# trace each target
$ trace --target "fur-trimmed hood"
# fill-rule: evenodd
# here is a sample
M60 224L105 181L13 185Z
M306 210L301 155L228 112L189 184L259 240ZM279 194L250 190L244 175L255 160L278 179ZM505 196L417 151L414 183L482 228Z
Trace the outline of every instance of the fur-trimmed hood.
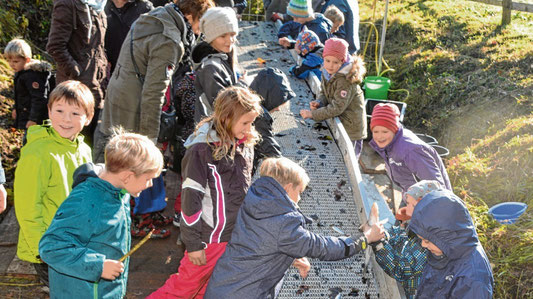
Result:
M24 69L27 70L31 70L39 72L51 72L52 70L52 65L49 63L45 61L38 60L32 59L30 62L25 65Z

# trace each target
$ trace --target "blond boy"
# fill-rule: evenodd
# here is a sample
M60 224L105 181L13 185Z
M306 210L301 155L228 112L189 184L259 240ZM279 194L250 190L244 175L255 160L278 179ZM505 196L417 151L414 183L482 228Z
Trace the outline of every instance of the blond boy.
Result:
M40 241L39 250L42 258L50 267L50 296L60 298L74 298L80 294L93 298L121 298L125 296L127 282L129 258L123 261L119 261L130 249L130 196L138 196L141 191L152 186L152 179L158 177L161 172L164 158L153 142L143 135L119 132L110 140L105 149L105 168L89 163L78 168L74 174L74 188L69 196L60 207L49 228Z
M27 134L28 143L22 148L20 157L15 174L14 189L14 203L16 216L20 226L17 254L19 258L33 264L43 283L48 284L48 267L39 259L38 242L50 224L57 209L69 194L71 190L73 173L78 166L91 161L91 150L84 142L80 132L92 119L94 108L93 96L88 88L78 81L66 81L57 86L51 94L48 108L51 122L30 127Z

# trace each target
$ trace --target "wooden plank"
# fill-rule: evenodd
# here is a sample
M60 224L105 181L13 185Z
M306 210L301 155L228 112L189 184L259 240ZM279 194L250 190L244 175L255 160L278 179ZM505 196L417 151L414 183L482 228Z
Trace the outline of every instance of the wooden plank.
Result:
M511 1L511 10L518 11L533 13L533 4L530 3L514 2ZM469 0L469 1L487 4L490 5L498 6L502 7L503 5L503 1L501 0Z
M511 20L511 8L512 0L503 0L502 11L502 23L500 24L505 25L510 24Z

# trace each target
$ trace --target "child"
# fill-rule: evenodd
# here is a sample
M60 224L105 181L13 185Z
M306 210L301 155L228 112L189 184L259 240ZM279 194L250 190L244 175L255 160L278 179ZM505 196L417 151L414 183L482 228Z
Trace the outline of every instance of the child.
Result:
M71 190L73 172L80 165L91 161L91 150L83 141L83 136L79 134L84 126L88 125L93 117L94 107L94 99L89 89L83 84L77 81L65 81L60 84L52 91L48 105L48 111L51 123L47 123L30 127L27 134L28 143L22 148L15 174L14 189L14 205L17 219L20 226L17 254L20 259L32 263L43 282L48 286L48 267L38 257L38 242L50 224L57 209L69 194Z
M464 203L449 190L436 190L427 195L414 208L409 228L422 240L421 245L428 249L428 265L423 269L422 278L417 293L417 298L474 298L479 299L492 298L494 287L494 281L489 261L479 240L471 217Z
M291 0L287 7L287 14L293 17L294 21L288 22L281 26L278 33L279 44L286 48L293 48L295 43L294 38L296 38L304 26L308 29L316 33L320 40L320 42L324 44L326 40L331 37L331 29L332 25L330 20L326 18L322 14L313 12L310 0Z
M344 36L338 36L334 33L337 33L340 27L343 26L345 21L343 13L334 5L331 5L327 7L327 8L324 12L324 16L329 19L332 23L331 34L332 34L340 38L344 38Z
M4 170L1 163L1 156L0 158L0 215L7 207L7 193L3 184L5 184L6 180L5 179L5 175Z
M326 0L324 6L322 7L322 11L325 15L325 13L331 6L335 6L344 16L344 22L338 29L335 33L336 36L343 39L347 41L349 45L349 53L353 55L360 49L359 32L359 25L360 21L358 0Z
M311 118L316 121L320 121L338 116L354 145L356 157L359 158L362 151L363 141L366 137L367 125L365 106L363 92L359 86L366 72L362 58L357 56L352 56L348 54L348 45L346 41L336 38L332 38L326 41L323 53L324 61L324 66L322 70L321 90L318 99L310 103L311 111L303 109L299 112L303 118Z
M88 298L121 298L125 296L127 284L129 257L124 262L119 261L130 249L131 241L130 235L129 195L138 196L141 191L151 186L153 179L159 176L163 165L163 158L161 152L147 137L132 133L118 133L108 143L105 150L105 169L97 171L94 164L90 163L81 166L75 172L72 192L59 208L50 226L39 243L39 250L41 257L50 267L50 294L52 298L74 298L81 295Z
M345 237L323 237L305 229L309 219L301 213L298 206L301 194L309 182L309 178L302 167L287 158L269 158L264 161L260 170L261 177L253 183L243 203L237 218L236 224L226 251L217 263L204 298L275 298L275 289L289 267L295 260L301 276L305 278L311 266L305 257L319 258L321 260L338 260L350 257L366 248L367 244L380 240L383 236L383 227L376 224L363 236L356 241Z
M216 262L223 253L231 235L240 206L250 185L253 156L253 147L258 138L252 123L262 110L259 97L246 89L238 87L229 87L220 92L215 101L215 110L213 114L199 123L194 134L190 136L185 144L187 150L182 163L182 203L181 234L186 250L177 273L172 275L161 288L151 294L149 298L175 297L202 298Z
M370 125L373 137L369 145L384 159L386 170L392 181L402 188L403 192L418 181L423 180L437 180L445 189L452 190L451 185L444 165L436 150L421 140L413 133L401 125L399 121L400 112L397 106L392 104L378 104L373 109Z
M311 72L315 73L315 74L319 79L321 75L320 67L323 65L323 60L322 56L323 52L323 47L317 35L311 30L303 29L296 40L295 50L303 59L300 65L294 66L290 68L289 73L300 79L307 79Z
M53 88L49 82L53 81L51 70L51 66L48 62L31 59L32 55L31 49L27 42L21 39L14 39L9 42L4 50L4 54L10 66L15 72L14 82L15 96L15 104L12 112L12 116L15 121L15 128L27 130L31 126L36 124L41 125L44 120L48 118L47 104L49 94Z

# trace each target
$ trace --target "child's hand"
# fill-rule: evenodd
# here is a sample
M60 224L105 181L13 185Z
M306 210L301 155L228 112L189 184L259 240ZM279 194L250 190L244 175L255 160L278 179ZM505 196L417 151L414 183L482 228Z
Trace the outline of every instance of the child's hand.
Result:
M311 110L315 110L319 108L320 107L320 103L317 101L311 101L310 104L310 108Z
M206 264L206 259L205 250L202 249L202 250L190 252L188 252L188 255L190 262L194 264L194 265L201 266Z
M3 185L4 184L0 184L0 213L1 213L6 209L7 205L7 193Z
M293 266L298 269L300 276L305 279L307 276L311 268L311 266L307 258L305 257L302 258L294 259Z
M311 118L312 118L312 114L310 110L302 109L301 111L300 109L300 114L304 119Z
M103 271L101 277L108 280L115 280L120 274L124 272L124 264L121 262L116 260L106 259L104 262Z
M12 114L12 119L16 119L17 114L15 109L13 109Z
M281 37L283 38L279 38L278 43L279 41L279 44L286 48L290 47L290 40L286 37Z
M37 123L33 121L29 120L26 124L26 128L29 128L30 126L37 125Z
M371 243L376 242L384 238L385 237L383 223L377 223L373 225L369 231L364 232L366 238L368 243Z

